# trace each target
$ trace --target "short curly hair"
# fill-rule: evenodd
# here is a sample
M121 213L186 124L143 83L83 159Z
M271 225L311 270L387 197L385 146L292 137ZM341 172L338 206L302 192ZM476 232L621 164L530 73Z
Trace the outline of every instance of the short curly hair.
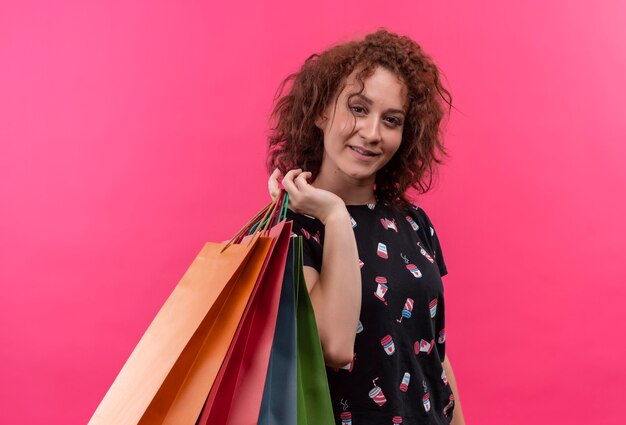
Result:
M280 169L282 173L294 168L310 171L314 180L320 169L323 153L323 133L315 124L316 117L320 116L329 103L346 85L347 77L355 71L355 78L360 84L362 93L365 80L380 66L399 76L406 86L408 95L408 105L400 147L390 161L377 173L374 190L378 202L404 209L411 204L405 193L411 187L424 194L431 188L435 163L440 165L448 154L443 146L440 125L445 113L443 105L447 104L449 113L452 107L452 95L441 83L439 70L433 61L416 42L406 36L399 35L380 28L376 32L366 35L363 40L346 42L332 47L319 54L313 54L304 63L298 72L288 75L279 86L274 101L278 100L270 116L270 121L274 120L275 124L270 126L267 164L268 170ZM283 97L284 88L291 82L291 87Z

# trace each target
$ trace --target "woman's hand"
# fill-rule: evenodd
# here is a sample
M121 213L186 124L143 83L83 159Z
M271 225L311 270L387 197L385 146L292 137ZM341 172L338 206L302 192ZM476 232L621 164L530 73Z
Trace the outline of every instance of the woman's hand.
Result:
M316 188L307 181L313 175L300 169L289 170L282 180L282 184L289 196L289 208L297 213L304 214L317 218L325 225L334 216L347 214L347 210L343 201L340 197L329 191ZM269 178L268 185L270 194L274 200L280 193L280 187L278 181L280 174L280 170L276 169Z

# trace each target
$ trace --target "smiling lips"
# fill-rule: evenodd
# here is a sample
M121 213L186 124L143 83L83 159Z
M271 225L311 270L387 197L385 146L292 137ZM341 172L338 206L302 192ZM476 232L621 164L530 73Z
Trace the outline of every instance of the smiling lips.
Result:
M360 148L359 147L349 146L351 150L361 155L371 157L378 156L379 154Z

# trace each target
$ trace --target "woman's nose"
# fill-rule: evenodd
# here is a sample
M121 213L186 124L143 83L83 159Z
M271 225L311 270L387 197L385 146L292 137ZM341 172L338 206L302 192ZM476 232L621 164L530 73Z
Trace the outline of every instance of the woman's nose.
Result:
M374 116L375 115L371 115L363 120L360 132L361 135L365 141L371 143L375 143L379 142L381 138L380 125L381 123L379 118Z

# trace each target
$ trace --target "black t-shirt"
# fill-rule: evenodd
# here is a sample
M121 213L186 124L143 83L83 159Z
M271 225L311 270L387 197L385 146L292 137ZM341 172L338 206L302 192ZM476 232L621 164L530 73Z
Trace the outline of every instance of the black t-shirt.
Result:
M351 217L360 260L362 283L362 305L355 343L354 359L350 364L338 369L326 367L336 423L343 425L386 425L449 424L454 406L454 398L442 365L444 359L446 341L442 277L447 271L440 244L432 224L425 212L416 206L406 211L398 211L382 204L346 206ZM324 225L315 218L288 211L287 220L294 220L293 233L304 236L304 264L321 271L324 236Z

